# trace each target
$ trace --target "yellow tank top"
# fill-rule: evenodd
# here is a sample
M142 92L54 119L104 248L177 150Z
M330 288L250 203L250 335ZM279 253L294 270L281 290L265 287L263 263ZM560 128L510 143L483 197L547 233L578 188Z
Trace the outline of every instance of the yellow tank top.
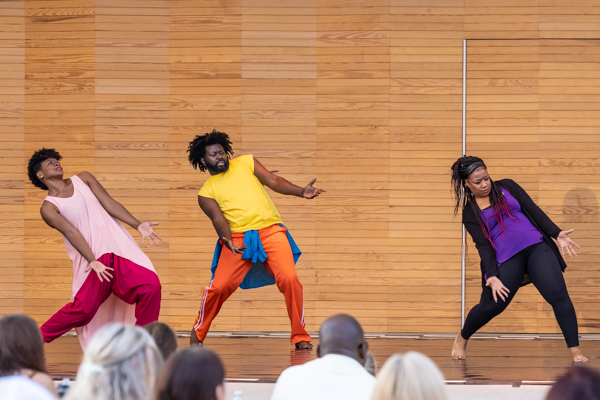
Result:
M278 223L282 223L279 213L260 181L254 174L254 160L252 155L244 155L230 160L228 171L209 177L198 193L200 196L214 199L218 204L233 233L244 232L251 230L259 230Z

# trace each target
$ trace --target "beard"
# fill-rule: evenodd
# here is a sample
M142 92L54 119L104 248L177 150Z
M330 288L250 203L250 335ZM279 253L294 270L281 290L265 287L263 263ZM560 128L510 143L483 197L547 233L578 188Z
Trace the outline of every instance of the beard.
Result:
M206 166L206 167L210 172L217 173L222 173L227 171L229 167L229 159L226 159L223 165L218 165L218 163L212 164L205 160Z

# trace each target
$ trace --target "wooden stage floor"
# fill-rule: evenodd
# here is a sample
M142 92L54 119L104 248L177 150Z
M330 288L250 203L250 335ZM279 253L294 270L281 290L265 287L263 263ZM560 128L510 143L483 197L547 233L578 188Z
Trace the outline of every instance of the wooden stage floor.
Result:
M566 345L560 335L498 335L484 334L470 339L466 361L453 361L449 356L454 336L445 334L394 334L367 336L370 348L380 368L390 355L414 350L428 355L440 368L449 384L510 384L514 386L529 384L547 384L566 371L572 364ZM282 371L291 365L302 364L316 357L316 345L318 341L314 339L315 349L311 352L293 350L288 337L276 334L252 335L235 334L211 334L204 343L220 355L226 367L228 381L274 382ZM74 379L82 354L77 340L74 335L66 335L45 346L49 371L56 378L69 377ZM582 335L581 346L583 352L590 360L588 365L600 370L600 335ZM180 347L187 347L190 339L179 333Z

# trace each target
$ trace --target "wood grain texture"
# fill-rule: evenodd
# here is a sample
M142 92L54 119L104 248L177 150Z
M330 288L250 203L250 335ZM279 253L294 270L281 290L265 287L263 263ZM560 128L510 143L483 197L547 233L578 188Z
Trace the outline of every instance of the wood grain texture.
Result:
M25 140L25 1L0 3L0 73L2 90L0 90L0 139L2 143L3 154L0 160L0 299L0 314L24 312L25 299L24 292L25 258L24 210L25 184L23 180L23 170L26 162L22 156Z
M252 154L269 169L302 186L315 177L327 193L312 202L270 193L303 253L296 269L304 286L307 329L315 332L326 317L339 311L356 315L368 332L450 332L460 328L460 220L454 217L449 191L449 166L461 155L462 41L468 38L468 152L484 157L495 177L511 177L520 182L560 225L573 226L584 251L570 266L566 276L584 332L598 332L595 289L599 279L593 269L598 234L597 173L599 84L597 26L598 8L584 1L538 0L494 2L486 0L311 0L303 2L264 0L190 1L182 0L20 0L0 2L0 135L5 153L0 174L0 313L28 312L41 323L70 298L71 268L60 235L45 225L38 214L44 193L27 183L25 162L38 147L55 147L63 154L66 176L88 169L139 219L157 221L163 240L159 248L145 247L163 282L162 319L181 331L190 329L210 276L209 267L216 239L213 227L197 206L196 193L208 176L193 170L187 161L187 144L195 136L216 128L231 135L236 155ZM213 331L289 331L289 323L282 295L273 287L233 293L214 322ZM512 306L486 329L507 332L557 332L551 312L532 286L520 292ZM479 295L478 257L472 243L469 249L467 306L472 307Z
M585 99L586 94L594 90L596 82L585 71L595 69L599 40L549 40L543 39L512 41L469 41L467 61L468 74L467 149L469 154L476 154L486 160L493 179L511 178L521 184L544 211L563 229L576 229L572 238L584 248L578 257L566 260L569 267L565 273L565 278L576 309L581 333L598 332L598 300L586 296L595 291L597 277L593 265L595 249L594 239L598 226L598 188L593 177L585 169L596 164L594 152L599 137L591 133L590 128L597 125L598 102ZM559 332L552 309L541 297L534 287L530 286L520 289L508 310L485 327L485 332ZM467 297L468 309L477 302L481 291L477 257L470 256ZM510 58L511 62L502 69L493 69L494 59L499 56ZM474 254L474 244L470 242L470 248Z
M63 156L65 175L69 176L85 170L95 173L94 154L94 119L95 61L93 33L94 29L93 1L85 0L67 10L63 1L25 1L25 131L22 156L24 166L33 152L43 147L56 149ZM52 310L61 307L71 298L71 267L59 234L42 222L39 209L47 192L31 185L25 174L24 257L24 312L41 322L48 318ZM78 107L70 107L75 103Z

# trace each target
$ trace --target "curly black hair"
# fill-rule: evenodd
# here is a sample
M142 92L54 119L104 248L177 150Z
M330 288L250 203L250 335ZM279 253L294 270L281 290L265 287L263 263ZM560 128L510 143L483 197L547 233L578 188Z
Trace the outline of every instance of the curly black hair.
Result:
M44 190L48 190L48 187L41 182L35 174L40 170L42 162L50 158L54 158L57 160L61 160L62 156L54 149L50 149L42 148L34 153L29 160L27 170L29 179L33 185Z
M190 163L194 168L204 172L207 168L202 164L201 159L205 157L207 145L220 144L230 159L233 154L232 143L229 137L226 133L220 132L215 129L212 132L201 135L197 135L190 143L187 151L189 154L188 159Z

